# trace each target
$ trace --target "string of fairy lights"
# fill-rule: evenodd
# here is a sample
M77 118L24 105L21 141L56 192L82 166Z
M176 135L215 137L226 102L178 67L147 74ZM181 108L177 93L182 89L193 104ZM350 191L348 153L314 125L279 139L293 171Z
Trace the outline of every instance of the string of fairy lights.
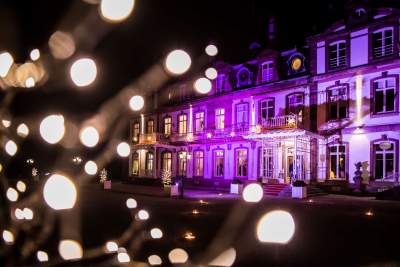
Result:
M180 49L171 51L161 63L150 68L147 72L124 88L114 97L103 103L98 113L81 123L77 123L60 113L48 114L39 121L30 122L14 119L6 113L17 88L34 88L46 82L49 74L46 68L51 60L47 55L42 55L39 49L35 48L30 53L30 60L22 64L17 64L9 52L0 52L0 69L1 85L5 90L5 97L0 112L3 147L10 160L19 152L19 143L37 130L41 139L50 145L62 145L66 150L79 146L90 150L102 143L109 143L96 158L85 160L81 173L72 179L68 174L58 171L56 163L53 171L42 185L35 188L28 188L29 184L20 180L12 187L2 169L7 167L7 160L0 164L0 184L7 200L4 212L7 216L6 224L1 230L3 242L0 252L0 257L7 257L13 250L18 249L21 255L20 262L10 261L9 266L24 265L26 260L35 254L38 262L51 266L70 261L75 262L110 255L113 260L107 259L108 266L130 264L137 249L147 239L161 239L165 237L161 228L154 227L149 230L144 229L145 224L151 217L149 211L140 207L139 203L133 198L126 199L126 207L135 214L130 225L120 237L110 240L98 248L83 249L79 239L69 236L61 236L58 245L58 255L52 255L45 249L45 243L54 229L55 217L59 216L61 227L74 227L62 221L69 216L79 216L76 212L66 215L64 211L77 209L78 195L78 188L91 180L116 154L127 158L130 154L130 144L119 140L120 133L133 112L139 112L144 108L146 95L140 95L140 85L145 84L154 91L159 89L172 77L186 73L192 65L192 59L188 53ZM168 255L168 261L172 264L183 264L198 266L208 264L215 266L232 266L236 258L236 249L227 241L226 236L217 236L199 262L193 262L185 248L173 248ZM258 222L256 232L258 238L261 242L288 243L295 233L295 223L290 213L280 210L265 213ZM97 5L102 19L110 23L122 22L132 14L135 4L135 0L107 0L95 1L84 0L89 3ZM69 73L70 79L76 87L83 88L90 86L96 79L99 70L96 61L90 57L82 57L74 60L70 66ZM240 224L251 204L260 202L264 195L261 185L255 183L245 186L242 195L243 200L231 215L227 222L222 230L229 229ZM56 31L49 39L49 47L52 59L63 60L70 58L75 52L77 47L73 34L63 31ZM210 67L194 81L193 87L198 93L205 94L209 93L212 87L211 80L216 79L218 75L216 68ZM147 259L149 265L163 265L163 257L155 253L150 255ZM218 55L218 49L213 43L205 47L205 52L210 58ZM191 240L197 237L191 232L187 232L184 238ZM78 164L82 162L82 158L74 157L73 162ZM195 208L192 216L199 216L200 212ZM117 121L116 127L108 127L113 121ZM135 234L140 231L145 232L145 237ZM201 200L200 206L208 203ZM21 241L22 236L28 237ZM40 226L41 231L35 231ZM75 222L79 218L73 217Z

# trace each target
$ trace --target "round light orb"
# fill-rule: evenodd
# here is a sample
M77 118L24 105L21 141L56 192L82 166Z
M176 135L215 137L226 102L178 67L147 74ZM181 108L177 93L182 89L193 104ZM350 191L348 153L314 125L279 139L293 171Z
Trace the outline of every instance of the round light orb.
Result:
M61 257L65 260L74 260L82 258L83 254L83 251L80 243L74 240L63 240L59 243L58 250L58 251Z
M167 57L165 61L165 66L168 72L174 75L180 75L184 73L190 68L191 64L191 59L189 55L189 54L182 50L175 50L171 52L170 52Z
M4 119L3 118L2 123L5 128L9 128L11 125L11 121L6 119Z
M35 61L39 59L40 57L40 53L39 49L33 49L30 53L30 57L32 61Z
M210 266L214 266L229 267L233 265L235 261L236 257L237 254L235 249L234 248L230 248L226 250L222 252L222 253L209 263Z
M5 146L5 150L8 155L13 156L17 153L18 149L18 147L16 143L14 141L10 140L6 142Z
M92 59L88 58L83 58L76 60L72 65L70 69L70 76L73 82L79 87L84 87L89 85L93 83L96 78L97 74L97 69L96 64Z
M262 187L260 184L256 183L251 183L253 184L248 184L244 189L242 193L242 198L243 196L244 201L249 202L255 203L260 201L263 197L264 192Z
M218 49L215 45L211 44L209 45L205 48L205 50L206 54L210 56L216 56L218 53Z
M135 2L134 0L101 0L100 7L100 13L103 18L107 21L116 23L121 21L124 20L129 17L133 10Z
M181 264L186 263L189 257L187 252L183 249L179 248L176 248L171 251L170 251L168 255L169 261L173 264Z
M32 77L28 77L25 81L25 86L26 88L30 88L34 87L36 83L35 82L34 78Z
M14 214L16 219L18 220L22 220L26 217L24 217L24 213L23 210L22 210L18 208L16 210L15 208Z
M218 74L217 70L214 68L211 67L207 69L206 68L205 75L208 79L213 80L217 78Z
M7 199L12 202L16 202L17 201L19 196L18 191L11 187L7 189L6 194Z
M95 175L97 173L98 169L98 168L97 164L93 161L90 161L86 162L86 163L84 167L85 172L90 175Z
M8 230L3 230L2 235L3 239L6 244L13 244L14 242L14 236L12 232Z
M65 133L64 117L61 115L49 115L41 121L39 130L40 132L41 137L47 142L51 144L55 144L59 142L63 137Z
M70 33L68 33L60 31L56 31L56 32L52 34L49 40L49 45L50 51L54 58L59 59L66 59L70 57L74 54L76 48L74 39Z
M130 256L125 252L120 252L122 253L118 253L117 258L120 263L126 263L130 262Z
M142 109L144 105L144 99L143 97L139 95L136 95L131 98L130 97L129 104L130 108L134 111L138 111Z
M21 123L17 128L17 133L19 136L24 138L28 136L29 134L29 129L27 125L25 123Z
M39 262L47 262L49 259L47 252L43 251L37 251L36 255Z
M285 244L289 242L293 236L295 231L295 223L293 218L291 214L285 211L281 210L278 210L269 212L263 216L259 221L257 225L257 237L259 241L263 242L272 243L276 243Z
M194 87L197 92L201 94L206 94L210 92L212 88L212 86L211 81L206 78L202 77L202 78L197 79L194 84Z
M139 220L145 220L149 219L149 213L145 210L141 210L138 212L138 216Z
M98 132L96 128L92 126L90 126L83 128L80 132L80 140L82 144L88 147L93 147L97 145L99 141L100 137Z
M25 208L22 210L24 218L27 220L32 220L34 216L34 214L32 210L28 208Z
M157 255L152 255L148 257L148 263L152 266L162 265L162 259Z
M153 239L159 239L163 237L163 233L161 229L157 228L153 228L152 230L151 228L150 234Z
M18 181L16 185L17 190L22 193L26 191L26 184L22 181Z
M137 207L137 201L135 199L131 198L129 198L128 200L127 198L126 204L129 209L133 209Z
M130 148L129 144L125 142L121 142L117 147L117 152L120 157L125 157L129 156L130 152Z
M7 52L4 52L0 53L0 77L5 78L14 62L14 60L11 54Z
M77 197L77 191L74 183L68 178L62 175L58 174L52 174L46 182L44 186L43 193L44 198L47 204L52 208L56 210L71 209L75 204Z
M118 246L116 242L112 241L108 241L106 244L106 250L111 253L113 252L117 252L118 250Z

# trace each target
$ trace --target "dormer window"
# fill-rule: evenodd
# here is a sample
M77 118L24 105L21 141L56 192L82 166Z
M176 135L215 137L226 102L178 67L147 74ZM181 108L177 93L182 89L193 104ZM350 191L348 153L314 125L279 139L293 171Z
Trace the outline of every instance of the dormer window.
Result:
M270 82L273 78L274 63L271 61L267 61L269 62L264 62L262 65L262 82Z
M346 49L346 42L345 40L341 40L330 44L328 50L329 48L329 68L332 69L343 67L347 66Z
M238 71L237 76L237 87L247 86L251 84L251 75L250 71L246 68L242 68Z
M387 27L389 28L384 28L373 32L372 38L373 56L375 59L380 58L391 55L394 53L394 34L393 27Z

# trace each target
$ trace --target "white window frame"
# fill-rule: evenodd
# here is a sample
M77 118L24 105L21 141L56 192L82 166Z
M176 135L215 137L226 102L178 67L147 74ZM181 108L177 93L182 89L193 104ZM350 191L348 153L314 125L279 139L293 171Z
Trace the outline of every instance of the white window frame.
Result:
M373 51L372 51L374 59L375 58L379 58L394 54L394 46L395 42L394 37L394 27L386 27L381 29L377 30L372 33L372 47ZM382 35L381 41L381 45L377 47L374 47L374 35L378 33L381 33ZM385 45L387 37L385 33L385 32L389 30L391 31L391 44L389 45Z
M164 120L164 134L166 135L170 135L172 132L172 117L165 117Z
M263 63L262 64L261 69L262 75L261 79L263 83L272 81L273 80L274 70L274 62L272 61L267 61ZM267 68L264 67L267 66Z
M200 112L196 112L195 115L195 131L196 133L200 133L204 132L204 112L202 111Z
M397 80L393 77L387 77L389 78L385 78L374 80L373 82L373 86L372 91L373 89L373 94L374 104L375 102L375 98L376 92L383 92L383 102L384 102L382 111L376 111L376 105L374 107L374 113L377 114L392 113L396 111L396 105L397 101L396 100L397 96L396 85ZM394 92L394 96L393 101L394 101L393 105L394 109L390 111L387 110L386 98L386 94L388 90L393 90ZM380 81L383 81L385 87L381 88L376 88L375 85L377 83L379 84ZM388 81L390 80L394 80L393 86L388 86Z
M216 149L218 150L214 150L214 177L224 177L225 155L225 153L223 149ZM222 158L222 168L221 170L217 164L217 160L221 160ZM223 171L222 172L222 173L219 172Z
M218 130L223 130L225 127L225 109L223 108L219 108L215 110L215 128Z
M235 110L236 128L241 128L239 129L246 128L247 128L249 123L249 103L245 102L241 102L243 103L237 103L235 106Z
M329 68L336 68L343 67L347 65L347 52L348 54L346 40L340 40L329 44L328 48L328 52ZM336 53L336 58L333 58L331 53L331 49L332 47L336 47L334 49ZM344 49L344 56L339 56L341 51L343 51ZM344 44L344 48L340 48L340 44Z
M262 99L259 104L260 106L260 117L263 122L269 118L270 118L274 117L275 101L273 98L265 98L267 99ZM266 118L263 117L263 112L265 109ZM265 103L265 105L263 108L263 103Z
M347 173L346 167L347 161L350 159L348 159L346 154L347 148L346 144L342 144L336 143L334 144L332 144L328 145L329 149L329 179L340 180L346 180L346 171ZM344 177L331 177L331 167L332 169L331 162L331 158L332 156L336 156L335 171L336 169L336 176L340 176L340 157L343 156L345 161L344 164ZM344 147L344 152L339 149L340 147ZM333 146L334 147L336 148L336 151L332 151Z
M203 177L204 175L204 151L200 150L196 150L193 154L194 162L194 176L197 177Z
M373 173L374 171L374 177L376 174L377 160L376 155L378 154L382 154L383 167L382 174L383 172L383 177L380 179L384 179L388 177L387 175L386 166L386 160L387 154L393 154L393 175L395 174L397 169L396 166L397 159L396 150L397 152L396 142L388 140L380 140L373 143L374 147L376 145L378 145L379 147L380 143L385 142L391 143L393 145L393 149L389 152L388 150L384 150L378 151L374 148L373 149L374 154L373 156L374 164L374 168Z
M178 134L181 135L187 134L187 115L185 114L181 114L179 115L178 116Z

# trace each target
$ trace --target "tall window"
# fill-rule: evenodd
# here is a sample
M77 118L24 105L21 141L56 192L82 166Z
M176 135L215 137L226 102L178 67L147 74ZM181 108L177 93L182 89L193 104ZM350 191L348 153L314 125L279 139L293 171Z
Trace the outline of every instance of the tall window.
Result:
M170 152L164 152L162 155L162 170L165 171L171 172L172 170L171 165L172 167L172 153Z
M249 113L248 108L249 110L249 104L247 103L241 103L236 105L236 128L247 128L248 126L248 121Z
M236 152L236 177L247 177L247 149L237 149Z
M145 163L146 172L151 172L153 171L154 159L154 154L151 152L147 152L146 157L146 165Z
M224 175L224 150L215 150L214 153L214 176L217 177L223 177Z
M204 155L203 151L195 151L194 154L194 176L198 177L202 177L204 173Z
M178 175L181 176L185 177L186 176L187 162L187 153L186 151L182 151L178 153Z
M154 120L148 120L147 123L147 132L148 134L152 134L154 131Z
M328 50L329 60L329 67L332 69L340 67L346 66L347 62L346 57L346 41L342 40L331 44L328 46L329 52Z
M374 113L382 113L393 112L395 111L395 107L396 99L398 96L396 96L396 79L394 78L388 78L386 79L381 79L374 81L373 85L374 95Z
M274 108L275 110L274 103L274 99L270 98L272 99L265 99L260 101L260 115L261 121L263 121L269 118L275 117L274 116Z
M219 108L221 109L216 109L215 114L215 125L216 129L224 129L225 125L225 113L223 108Z
M132 175L139 175L139 156L138 152L134 152L132 156Z
M347 87L343 86L339 86L341 87L337 87L329 89L328 89L327 93L328 103L328 119L332 120L335 119L342 119L347 117L348 113L348 102Z
M304 101L303 94L299 93L294 93L296 94L292 94L287 97L288 107L287 106L289 115L291 113L298 115L300 118L298 119L301 119L303 111L304 103Z
M226 77L225 74L219 74L216 80L216 93L219 94L224 92L225 80Z
M136 142L139 140L140 129L140 125L137 121L135 124L134 122L133 129L133 141Z
M372 33L372 40L373 54L374 58L380 58L385 56L392 55L394 52L394 40L393 29L394 28L391 27L387 28L381 29Z
M170 135L172 132L172 119L171 117L168 117L164 118L164 134L166 135Z
M341 144L332 144L334 145L329 145L329 155L330 173L329 175L330 179L346 179L346 149L345 145Z
M377 142L373 144L374 170L374 175L375 179L393 178L395 170L396 155L395 152L395 143L390 141L380 141L382 142Z
M262 83L272 81L273 78L274 64L272 61L270 61L262 64Z
M187 132L187 116L186 114L182 114L178 116L178 133L181 134L186 134Z
M198 112L196 113L195 114L195 129L196 133L200 133L204 131L204 112Z

